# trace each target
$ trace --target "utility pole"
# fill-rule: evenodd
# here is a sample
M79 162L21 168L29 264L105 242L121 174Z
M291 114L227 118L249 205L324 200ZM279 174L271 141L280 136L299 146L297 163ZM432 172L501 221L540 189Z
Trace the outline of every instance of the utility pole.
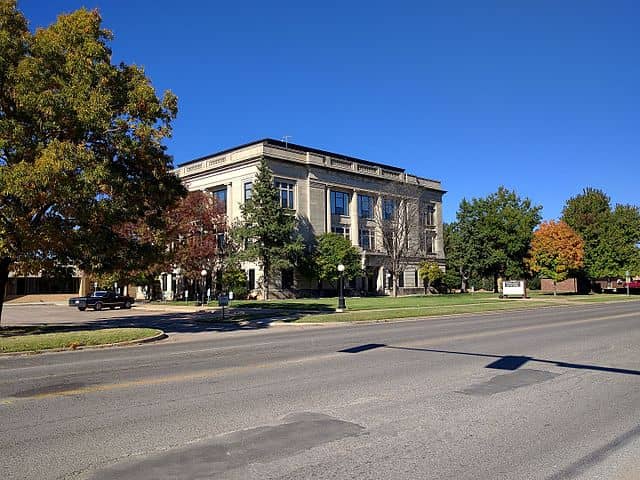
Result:
M289 135L284 135L282 138L282 142L283 140L285 144L285 148L288 148L288 140L293 137Z

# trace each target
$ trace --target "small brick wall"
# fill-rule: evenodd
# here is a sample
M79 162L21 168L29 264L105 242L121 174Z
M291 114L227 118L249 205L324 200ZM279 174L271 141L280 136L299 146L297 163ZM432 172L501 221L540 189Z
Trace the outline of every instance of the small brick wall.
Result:
M576 278L569 278L565 280L557 283L557 293L578 293L578 282ZM544 278L541 281L541 291L547 293L551 293L554 291L553 280Z

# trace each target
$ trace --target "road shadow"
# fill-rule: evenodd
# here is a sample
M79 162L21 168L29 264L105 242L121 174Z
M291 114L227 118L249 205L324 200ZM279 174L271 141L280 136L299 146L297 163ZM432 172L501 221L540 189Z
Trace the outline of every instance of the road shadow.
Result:
M595 365L574 363L554 360L542 359L526 356L502 355L468 352L396 346L383 344L363 344L338 351L341 353L346 353L355 354L380 348L411 351L456 355L480 357L497 359L486 365L485 368L513 371L517 370L530 362L534 362L553 365L557 367L619 374L632 375L636 376L640 375L640 371L638 370Z
M280 313L271 311L269 316L254 313L250 314L237 313L233 316L227 314L223 322L220 311L203 311L201 312L168 312L132 314L129 312L120 316L91 318L95 312L84 312L87 318L79 321L66 321L62 323L53 323L38 322L37 324L8 326L0 329L0 337L7 337L30 334L36 334L55 333L82 330L93 330L109 328L155 328L163 330L166 334L180 333L251 331L269 328L273 322L293 322L305 314L294 312Z

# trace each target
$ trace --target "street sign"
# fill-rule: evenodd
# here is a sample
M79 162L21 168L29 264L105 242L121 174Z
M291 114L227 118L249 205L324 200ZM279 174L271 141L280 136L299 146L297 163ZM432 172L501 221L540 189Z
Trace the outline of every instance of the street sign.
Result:
M509 281L504 281L502 285L503 289L503 297L515 296L519 296L526 299L526 282L523 280L507 280Z
M219 306L228 306L229 304L229 296L225 295L220 295L218 298L218 302Z

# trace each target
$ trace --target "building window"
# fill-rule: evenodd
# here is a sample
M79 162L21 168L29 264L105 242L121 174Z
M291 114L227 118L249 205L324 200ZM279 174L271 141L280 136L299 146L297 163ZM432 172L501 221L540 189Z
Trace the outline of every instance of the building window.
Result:
M225 214L227 211L227 188L225 187L212 191L212 195L216 202L220 207Z
M425 207L424 217L424 221L426 226L435 226L435 206L431 204L430 204Z
M294 273L293 269L286 269L281 271L282 277L281 276L282 284L282 288L284 289L288 289L294 286Z
M425 253L430 254L436 253L435 250L435 234L431 232L427 232L425 236Z
M244 185L244 199L245 203L248 200L252 198L252 191L253 183L251 182L245 182Z
M255 269L249 269L247 273L248 273L247 282L247 286L248 290L254 290L256 282L255 281Z
M374 232L370 229L361 229L359 233L360 233L359 238L359 246L364 250L374 250Z
M294 209L294 184L292 183L276 181L275 185L279 192L280 203L283 208Z
M399 272L398 273L398 287L402 287L402 289L405 285L404 284L404 273L405 272L401 271Z
M415 287L419 287L419 272L420 271L416 270L414 272L414 285Z
M332 233L343 236L346 238L350 238L350 227L339 225L337 226L332 226Z
M334 215L339 215L348 216L349 194L344 192L335 191L331 191L331 213Z
M358 213L360 218L369 219L373 218L373 199L371 196L358 194Z
M383 204L383 219L386 220L390 220L393 216L395 212L396 208L396 201L393 199L384 199Z
M217 247L219 251L222 251L225 247L225 233L217 233L216 236Z

